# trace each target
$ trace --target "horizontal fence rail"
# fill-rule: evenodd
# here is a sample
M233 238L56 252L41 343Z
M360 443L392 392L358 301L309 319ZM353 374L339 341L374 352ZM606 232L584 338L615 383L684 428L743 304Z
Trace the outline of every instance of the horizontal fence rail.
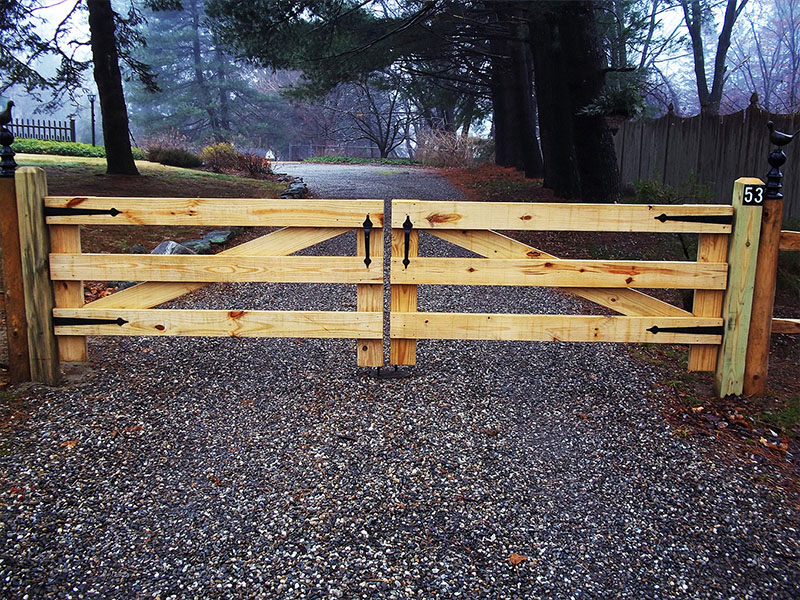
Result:
M722 319L667 317L633 317L523 314L447 313L395 313L391 315L391 328L398 338L533 341L590 342L620 342L699 344L719 344L722 336Z
M362 258L338 256L240 257L220 256L110 254L50 254L51 279L56 280L125 280L169 282L262 282L285 283L347 283L352 284L367 283L374 284L383 282L382 265L373 260L368 268Z
M732 206L696 205L620 205L598 204L442 202L438 201L397 200L393 202L392 227L401 229L407 216L417 229L510 230L621 232L675 233L730 233L733 213Z
M405 267L402 258L394 257L391 261L394 284L523 286L638 288L711 289L724 290L726 285L727 263L654 262L638 261L563 260L439 258L415 258Z
M782 231L779 240L779 249L782 251L800 251L800 232L792 231Z
M341 338L382 339L382 312L314 311L273 311L162 309L131 310L127 309L57 309L53 310L55 335L149 336L267 337Z
M325 200L313 199L299 200L287 199L147 198L71 197L47 196L45 200L45 215L47 224L142 225L317 227L339 227L354 228L361 227L367 214L375 227L383 226L383 200Z

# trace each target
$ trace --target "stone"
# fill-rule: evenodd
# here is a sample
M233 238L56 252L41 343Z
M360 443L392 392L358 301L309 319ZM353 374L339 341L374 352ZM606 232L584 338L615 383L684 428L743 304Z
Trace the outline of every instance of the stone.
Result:
M146 249L143 245L139 244L134 244L130 249L130 253L133 254L146 254L148 253Z
M203 239L211 243L216 244L223 244L227 242L232 237L233 233L231 230L217 230L206 233Z
M151 251L151 254L166 255L192 255L197 253L194 251L172 240L166 240L159 244L156 248Z
M182 245L187 248L198 254L211 254L211 242L206 239L193 239L183 242Z

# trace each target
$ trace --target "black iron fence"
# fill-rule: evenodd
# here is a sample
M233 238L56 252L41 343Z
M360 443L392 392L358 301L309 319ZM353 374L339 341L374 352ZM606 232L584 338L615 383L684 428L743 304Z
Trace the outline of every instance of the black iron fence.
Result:
M16 137L21 138L29 138L42 140L76 142L76 135L75 120L71 119L67 121L30 119L17 119L8 126Z

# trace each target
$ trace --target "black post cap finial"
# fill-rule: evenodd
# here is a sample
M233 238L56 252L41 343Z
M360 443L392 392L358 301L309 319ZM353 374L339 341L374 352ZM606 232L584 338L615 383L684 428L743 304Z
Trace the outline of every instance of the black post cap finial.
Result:
M798 132L791 134L786 133L776 130L773 122L769 121L767 125L770 135L770 142L775 146L768 156L768 162L771 168L767 174L766 193L766 198L779 200L783 198L782 190L783 184L782 185L783 173L780 168L785 164L787 157L782 147L788 144L797 136Z
M10 148L14 141L14 134L6 127L12 121L12 108L15 104L11 101L8 101L5 109L0 114L0 177L13 177L17 165L14 159L15 152Z

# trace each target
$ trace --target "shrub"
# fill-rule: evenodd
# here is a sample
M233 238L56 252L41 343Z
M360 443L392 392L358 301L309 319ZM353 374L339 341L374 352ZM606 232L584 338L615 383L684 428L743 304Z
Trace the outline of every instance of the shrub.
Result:
M483 147L487 141L473 137L463 137L452 132L440 131L424 131L417 136L417 147L416 156L423 164L438 167L472 167L480 156L484 154Z
M237 167L239 154L231 143L227 142L220 142L204 147L200 155L204 165L213 171L219 173L226 169L232 169Z
M105 158L105 148L102 146L96 146L75 142L69 142L38 140L27 138L16 138L12 148L16 153L45 154L67 156L88 157ZM133 155L134 159L140 160L144 159L144 154L142 150L138 148L132 148Z
M147 160L161 164L179 167L194 168L202 166L203 162L201 158L195 154L187 150L180 148L174 148L155 145L148 147L146 154Z
M239 169L247 173L252 177L257 177L270 174L271 172L271 165L269 160L262 156L252 153L239 153L237 161Z

